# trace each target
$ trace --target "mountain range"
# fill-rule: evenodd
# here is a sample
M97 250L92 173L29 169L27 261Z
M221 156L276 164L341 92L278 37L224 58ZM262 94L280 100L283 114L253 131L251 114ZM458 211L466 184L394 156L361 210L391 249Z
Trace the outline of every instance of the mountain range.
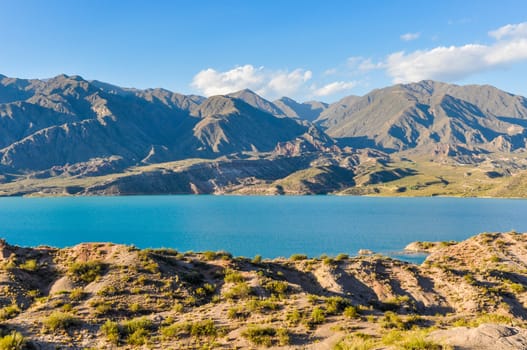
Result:
M222 96L205 97L179 94L163 89L141 89L124 88L98 81L88 81L79 76L60 75L47 80L10 78L0 75L0 195L48 194L234 193L366 193L385 190L370 186L427 174L411 165L425 161L452 166L472 167L496 175L487 179L508 178L507 183L492 183L490 187L503 186L523 175L527 142L527 99L487 85L460 86L432 81L396 85L373 91L364 96L348 96L332 104L316 101L300 103L286 97L271 102L248 89Z

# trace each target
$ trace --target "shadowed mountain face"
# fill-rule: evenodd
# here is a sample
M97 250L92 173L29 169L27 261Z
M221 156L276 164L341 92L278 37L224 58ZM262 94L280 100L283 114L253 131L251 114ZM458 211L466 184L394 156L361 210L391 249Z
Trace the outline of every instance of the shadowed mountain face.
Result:
M460 86L430 81L423 81L415 84L397 85L379 90L375 90L363 97L350 96L332 105L318 117L317 122L324 127L329 135L346 144L357 147L369 146L389 151L398 151L411 149L418 153L436 152L440 154L451 155L466 153L507 152L525 148L527 135L527 100L523 97L510 94L490 86Z
M319 117L322 112L328 108L328 104L322 102L316 101L310 101L302 103L299 103L294 100L287 97L282 97L281 99L274 101L274 104L280 108L286 116L292 117L313 121Z
M62 75L45 81L2 78L0 84L0 165L19 171L41 170L63 165L84 162L94 159L107 159L120 156L123 165L163 162L196 157L211 158L244 151L265 152L272 151L278 143L291 141L309 132L311 126L288 118L279 118L262 110L265 100L259 97L252 100L256 108L232 96L205 98L198 96L187 96L160 89L139 90L122 88L95 81L91 83L79 77Z

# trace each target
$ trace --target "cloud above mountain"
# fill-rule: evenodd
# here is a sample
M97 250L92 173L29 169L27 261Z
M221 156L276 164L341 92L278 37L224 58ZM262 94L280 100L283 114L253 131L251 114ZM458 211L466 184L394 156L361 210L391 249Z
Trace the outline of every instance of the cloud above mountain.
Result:
M393 53L388 56L385 62L386 71L394 83L400 83L432 79L446 81L453 81L465 78L473 74L505 66L513 63L527 60L527 22L518 24L510 24L489 32L489 36L495 40L492 44L479 44L471 43L460 46L441 46L426 50L419 50L407 53L403 51Z
M310 98L315 97L325 97L352 89L359 84L355 81L335 81L311 83L313 76L312 71L299 68L291 71L283 70L271 70L264 67L256 67L250 64L246 64L223 72L210 68L198 72L194 77L191 86L196 89L205 96L222 95L248 88L254 91L258 94L270 99L274 99L286 96L290 97L301 96Z
M274 99L284 96L305 100L315 98L336 99L367 86L372 79L389 79L394 83L416 82L429 79L450 82L456 82L476 74L507 67L519 62L527 62L527 22L515 24L508 24L488 32L486 40L459 45L439 46L408 51L396 51L377 57L370 57L358 55L350 57L333 67L327 67L319 72L310 67L292 69L275 69L247 64L223 71L209 68L200 71L193 78L191 85L198 92L206 96L226 94L248 88L269 99ZM401 40L407 42L422 38L421 32L408 32L400 36Z
M357 82L353 81L346 82L344 81L337 81L325 85L321 87L314 90L313 94L316 96L322 97L331 95L354 88L357 84Z
M312 71L298 68L292 71L282 70L271 70L264 67L256 67L250 64L246 64L223 72L210 68L198 72L194 77L191 86L207 96L226 94L247 88L253 90L257 93L269 97L277 97L295 95L312 77Z

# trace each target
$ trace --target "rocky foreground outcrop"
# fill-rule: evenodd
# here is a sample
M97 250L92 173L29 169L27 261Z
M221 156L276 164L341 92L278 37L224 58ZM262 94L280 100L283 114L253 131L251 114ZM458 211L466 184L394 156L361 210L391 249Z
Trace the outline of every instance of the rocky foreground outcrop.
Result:
M0 314L3 337L0 342L19 342L18 348L56 349L103 348L212 348L224 349L261 347L326 349L487 349L525 349L527 310L527 235L511 233L485 233L456 244L445 244L430 255L420 266L377 255L353 257L343 254L333 257L310 258L300 255L274 260L234 257L224 252L183 253L170 249L141 250L134 247L107 243L88 243L61 249L48 247L24 248L0 243Z

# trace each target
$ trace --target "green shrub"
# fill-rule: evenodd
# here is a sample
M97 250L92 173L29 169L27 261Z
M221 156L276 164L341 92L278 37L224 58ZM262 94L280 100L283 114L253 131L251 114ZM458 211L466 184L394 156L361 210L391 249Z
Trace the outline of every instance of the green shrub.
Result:
M119 340L119 327L117 322L114 322L110 320L107 320L101 327L100 329L103 334L107 339L110 342L116 345L118 344Z
M303 254L294 254L290 256L290 260L295 261L299 261L306 260L308 259L307 255Z
M339 254L335 257L336 262L337 261L341 261L349 259L349 255L344 253L341 253Z
M290 336L288 330L284 328L279 328L276 332L277 339L278 341L278 345L283 346L289 345L290 343Z
M95 309L95 314L99 316L104 315L108 313L113 310L113 306L112 303L105 301L97 300L93 302L92 301L92 305Z
M280 304L269 299L262 300L256 299L252 299L247 303L247 307L249 311L254 312L260 312L274 311L279 309L280 308Z
M335 259L329 257L325 257L322 261L323 261L323 264L329 266L333 266L335 263Z
M468 273L465 276L464 274L464 279L468 284L472 285L476 285L476 281L473 276L472 274Z
M248 284L244 282L240 282L235 285L229 290L224 293L225 298L230 299L243 299L247 298L251 295L252 291L251 287Z
M384 345L388 345L395 346L396 349L405 350L440 350L444 349L444 347L432 341L426 340L427 330L421 330L403 331L394 330L383 335L382 342Z
M160 332L161 336L165 339L178 339L189 334L189 330L190 326L188 323L174 323L160 328Z
M17 304L14 304L7 306L0 309L0 320L5 320L10 319L18 315L21 311L21 310Z
M106 286L100 289L97 293L97 295L102 296L112 296L116 294L117 294L117 289L113 286L109 285L111 286Z
M412 335L414 336L407 337L399 344L399 348L403 350L440 350L444 348L442 346L430 340L426 340L425 336L421 335Z
M254 264L260 264L262 261L262 256L260 255L256 255L252 260L251 262Z
M377 342L370 336L360 333L351 335L340 341L335 345L334 350L371 350L377 348Z
M280 281L273 280L266 282L263 287L271 294L274 295L281 297L282 296L288 291L289 287L288 283L283 281Z
M73 278L89 283L94 281L102 275L103 266L104 266L101 262L95 261L90 261L88 262L79 262L73 263L70 267L68 272Z
M319 307L316 307L312 310L309 322L312 325L316 325L321 324L325 322L325 313L323 309Z
M29 259L31 260L26 260L24 264L19 265L19 268L23 270L31 272L36 271L39 267L37 261L34 259Z
M144 270L152 274L155 274L159 272L159 264L152 260L146 261L148 262L143 263L143 266Z
M242 336L251 342L256 345L272 346L273 342L273 338L277 333L276 329L271 327L257 326L249 326L246 330L242 332Z
M172 308L173 311L177 313L180 313L184 311L184 305L182 303L178 302L176 302Z
M195 294L200 297L205 297L214 294L216 287L215 285L209 283L205 283L202 287L200 287L195 290Z
M212 251L206 251L202 253L205 260L210 261L215 260L217 255L216 256L216 252Z
M308 302L313 305L315 305L320 302L320 297L314 294L309 294L308 297Z
M333 297L326 298L325 303L326 301L326 313L335 315L336 314L342 313L346 307L351 305L351 303L349 300L342 297L337 296L333 296Z
M144 329L137 329L127 337L127 342L129 345L138 346L145 345L148 343L149 339L150 332L148 330Z
M122 329L125 334L128 335L132 334L139 330L142 330L149 331L153 329L153 322L145 317L141 317L143 318L135 318L131 320L125 321L122 325Z
M72 290L71 289L69 296L70 300L74 301L78 301L82 300L85 296L85 294L82 288L76 288Z
M398 315L391 311L386 311L388 312L385 312L384 316L381 321L381 327L387 329L400 329L402 330L407 328L407 327L405 323Z
M384 311L392 311L397 310L405 306L413 309L414 307L413 301L411 300L409 296L405 295L400 295L385 300L380 306L380 309Z
M139 303L133 303L129 305L129 311L133 313L137 313L138 312L142 309Z
M509 286L512 292L517 293L521 293L525 292L525 286L519 283L515 283L511 281L507 281L509 282Z
M491 262L497 263L501 261L501 259L496 255L492 255L489 260Z
M219 331L214 322L214 321L209 319L195 322L191 322L175 323L167 326L161 327L160 332L164 339L178 339L182 337L190 335L196 337L215 337L218 335Z
M0 350L20 350L24 349L26 344L26 340L21 333L14 331L13 332L0 338Z
M291 325L295 325L299 324L302 319L302 314L296 309L294 309L286 314L286 321Z
M79 320L71 314L63 312L55 311L43 320L43 324L46 329L53 331L55 331L59 329L68 330L69 328L79 324Z
M231 270L227 270L225 273L224 280L225 283L238 283L243 282L246 280L244 278L239 272Z
M345 308L343 314L345 317L350 318L354 318L358 317L358 313L357 308L351 305L346 307Z
M209 320L198 321L191 324L190 329L190 334L193 336L198 337L203 336L214 337L218 334L218 330L214 323L214 321L209 319Z
M249 316L249 312L244 310L242 306L237 306L230 308L227 312L227 317L230 319L245 319Z

